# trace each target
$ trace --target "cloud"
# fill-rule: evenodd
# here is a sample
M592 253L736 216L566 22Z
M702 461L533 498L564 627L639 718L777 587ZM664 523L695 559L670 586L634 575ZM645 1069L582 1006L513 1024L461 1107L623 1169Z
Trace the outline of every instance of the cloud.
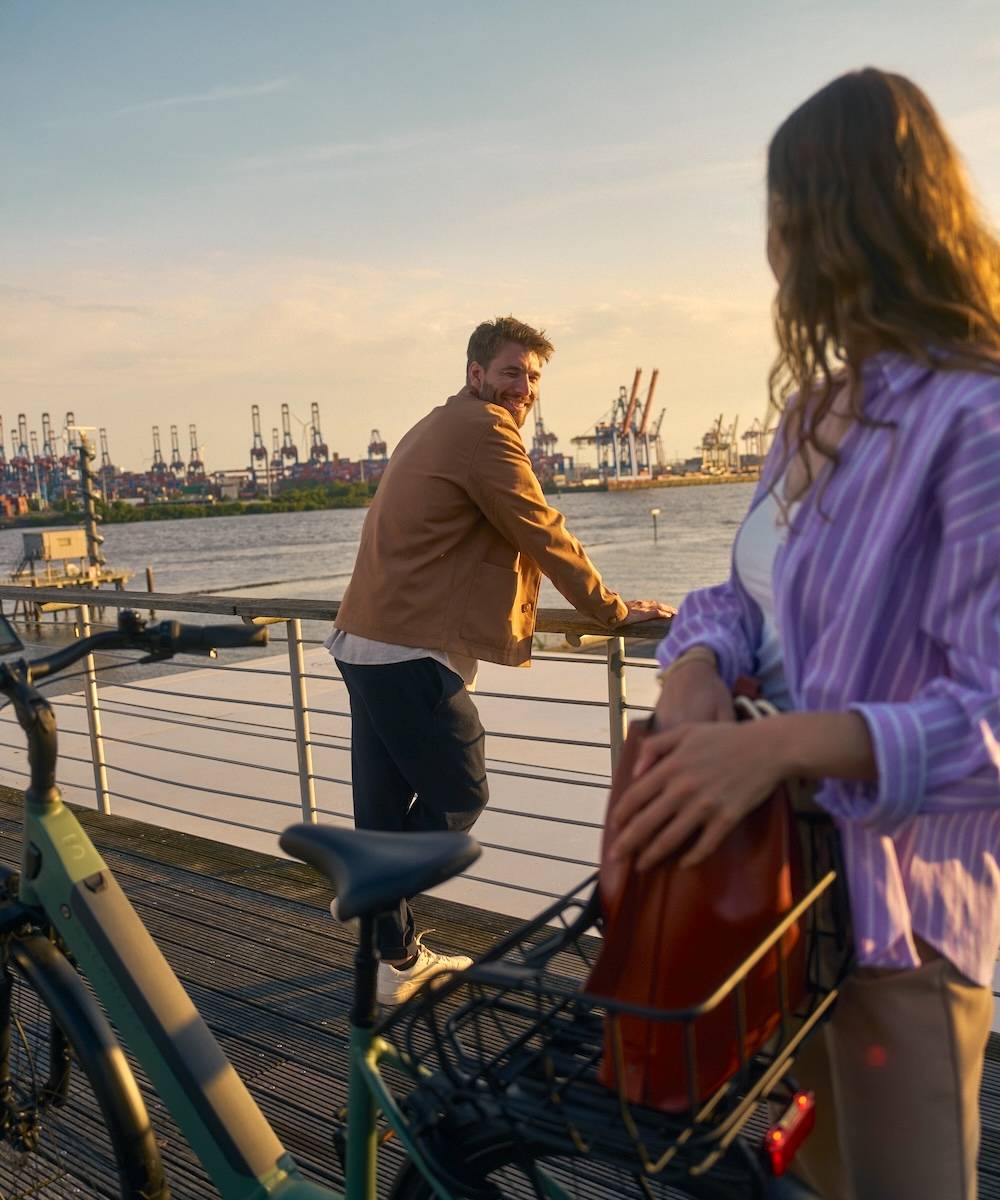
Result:
M559 191L543 197L533 198L507 206L507 211L521 217L535 217L574 207L682 192L687 193L710 189L763 186L764 164L762 159L744 159L704 163L661 171Z
M498 310L498 296L523 319L547 327L558 348L545 380L545 416L570 453L569 437L587 428L639 364L661 367L657 407L667 406L669 445L695 445L711 415L740 413L744 425L758 413L771 349L766 288L758 298L754 280L716 293L594 286L600 300L577 296L568 280L562 296L533 277L495 272L487 278L417 267L383 269L317 260L288 260L241 267L226 261L190 269L77 271L0 289L0 388L36 426L41 412L72 406L82 422L108 427L117 461L135 467L148 454L149 426L195 422L210 452L210 469L241 464L247 451L250 403L259 403L265 428L275 422L280 401L303 414L319 402L329 445L353 458L377 426L392 446L415 419L462 383L465 343L474 324Z
M268 171L340 163L354 159L376 156L394 156L442 142L440 135L421 134L405 138L392 138L312 144L294 147L275 153L242 157L233 163L233 169L239 171Z
M93 312L129 314L136 315L145 310L135 306L73 302L64 296L27 288L23 288L0 284L0 303L4 299L25 301L80 312Z
M175 108L242 100L287 90L294 80L288 78L278 78L259 83L230 86L216 86L205 91L158 98L123 107L112 114L119 117L139 113L161 111Z
M980 106L966 111L947 121L947 128L956 141L960 149L966 156L1000 148L1000 105L995 104Z
M725 329L727 340L740 339L747 333L758 334L763 320L765 328L768 317L766 305L758 297L683 293L665 291L642 294L632 291L621 291L610 300L597 304L583 304L554 312L550 322L572 338L622 338L663 336L665 330L690 331L693 327Z

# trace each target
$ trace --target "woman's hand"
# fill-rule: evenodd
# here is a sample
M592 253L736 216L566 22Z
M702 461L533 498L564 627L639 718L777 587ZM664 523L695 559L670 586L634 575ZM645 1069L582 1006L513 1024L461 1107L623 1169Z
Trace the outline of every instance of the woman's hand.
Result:
M790 777L875 781L879 777L874 748L865 720L857 712L792 712L741 723L719 720L682 724L647 735L639 761L649 764L638 771L613 810L609 821L613 857L624 858L634 854L640 871L661 863L693 836L696 840L680 862L682 866L694 865L712 853L737 822L761 803L781 780ZM680 682L685 675L700 668L692 664L671 675L664 683Z
M738 724L731 720L681 724L646 737L643 749L649 766L638 772L615 807L610 820L613 858L636 856L636 866L642 871L661 863L692 837L696 840L681 861L681 866L693 866L711 854L737 823L765 799L788 772L781 750L781 716ZM679 670L667 683L683 675ZM693 664L683 674L696 670Z
M665 731L685 723L718 722L735 722L732 696L714 666L703 660L693 659L676 668L663 680L661 692L653 717L653 727L658 731ZM652 745L653 739L647 738L636 757L634 777L642 775L656 761L657 753Z

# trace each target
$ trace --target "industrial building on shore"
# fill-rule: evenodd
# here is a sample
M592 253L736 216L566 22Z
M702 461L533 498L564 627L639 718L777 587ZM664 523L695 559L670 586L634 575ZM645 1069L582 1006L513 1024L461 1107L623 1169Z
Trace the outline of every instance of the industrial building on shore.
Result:
M331 450L322 434L319 405L312 402L309 424L301 423L301 447L293 436L289 404L280 405L280 424L271 426L269 442L264 438L259 405L250 406L251 432L246 466L211 469L205 463L195 424L188 424L187 452L182 451L178 425L168 425L169 449L165 453L159 424L151 426L151 464L144 470L121 469L112 461L107 428L98 429L99 459L97 474L103 499L109 503L202 502L225 499L260 500L319 486L378 482L388 462L388 444L377 428L370 431L366 455L351 459ZM695 455L682 461L666 462L660 433L666 409L651 419L659 372L654 369L644 396L640 392L642 369L636 368L631 389L621 386L611 406L587 432L572 438L577 457L559 451L557 435L545 427L540 403L535 405L529 454L541 482L552 487L637 487L680 475L740 477L755 475L770 439L758 420L738 438L736 418L728 425L721 414L702 438ZM26 416L20 413L11 429L9 456L0 416L0 516L13 517L31 510L42 511L71 502L76 492L81 427L69 411L58 433L47 412L41 416L41 435L28 428ZM596 461L584 463L579 456L593 447Z

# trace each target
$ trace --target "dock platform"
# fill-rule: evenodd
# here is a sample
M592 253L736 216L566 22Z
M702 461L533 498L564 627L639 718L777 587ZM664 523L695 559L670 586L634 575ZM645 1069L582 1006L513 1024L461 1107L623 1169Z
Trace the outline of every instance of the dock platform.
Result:
M69 573L63 571L57 572L50 569L51 564L45 564L47 569L41 574L16 572L6 581L19 587L33 589L38 592L54 590L74 592L82 588L93 592L93 599L88 601L101 610L100 593L109 584L115 591L122 592L134 574L132 570L103 567ZM76 610L80 602L36 599L30 597L14 600L11 618L38 623L43 614ZM0 613L4 602L0 599Z
M281 1139L307 1176L340 1190L342 1176L331 1139L332 1115L346 1099L347 1036L353 942L350 931L332 922L328 911L329 891L317 874L302 864L180 832L83 809L78 816ZM483 951L509 930L515 919L434 897L420 897L413 903L419 925L436 929L435 945L476 953ZM138 1076L156 1130L175 1200L202 1200L216 1193L143 1076ZM988 1057L982 1100L984 1136L980 1173L980 1200L1000 1200L1000 1041L994 1036ZM0 787L0 861L15 863L20 847L21 797L15 790ZM380 1195L386 1196L400 1160L400 1150L390 1141L380 1152ZM87 1194L103 1194L90 1179Z

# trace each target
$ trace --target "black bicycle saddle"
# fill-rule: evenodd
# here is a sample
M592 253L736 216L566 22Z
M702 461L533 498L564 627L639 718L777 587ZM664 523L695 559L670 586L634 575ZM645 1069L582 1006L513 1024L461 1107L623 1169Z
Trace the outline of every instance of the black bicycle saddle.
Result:
M481 855L480 845L467 834L456 832L389 833L301 823L287 828L280 836L280 847L291 856L312 866L330 880L338 900L338 914L341 919L372 915L391 909L403 898L418 894L460 873Z

